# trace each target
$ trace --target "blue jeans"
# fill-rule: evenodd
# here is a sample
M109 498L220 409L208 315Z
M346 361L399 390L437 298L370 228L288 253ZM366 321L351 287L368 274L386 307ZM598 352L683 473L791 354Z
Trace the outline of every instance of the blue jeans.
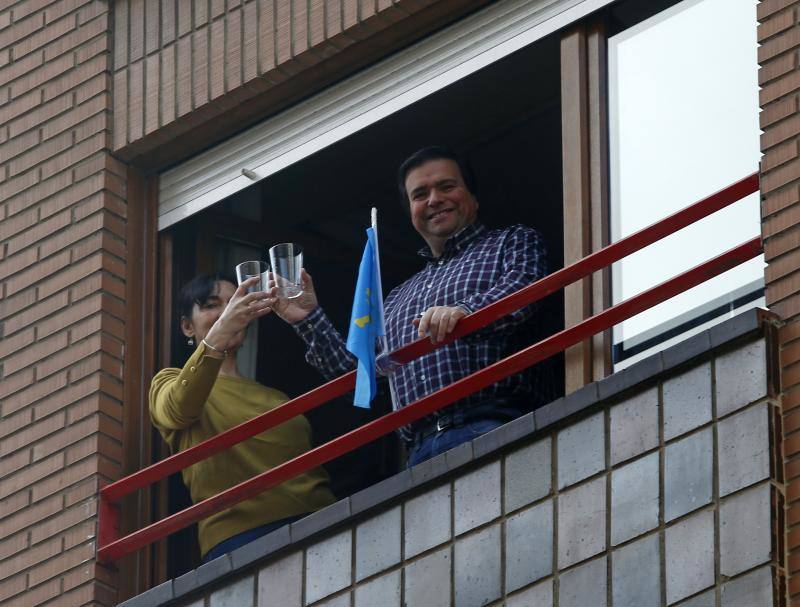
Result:
M451 449L465 442L469 441L506 423L505 421L494 419L479 419L457 427L452 427L430 435L415 444L408 454L407 468L415 465Z
M203 564L207 563L248 543L281 527L296 521L303 517L303 515L284 518L243 532L226 539L219 543L206 553L202 560Z

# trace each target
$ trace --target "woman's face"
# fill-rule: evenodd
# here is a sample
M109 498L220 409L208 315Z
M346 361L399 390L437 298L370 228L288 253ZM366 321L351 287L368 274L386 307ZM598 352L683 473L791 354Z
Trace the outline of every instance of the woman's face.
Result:
M205 303L201 304L195 303L192 309L191 319L182 318L181 323L183 332L187 337L191 337L198 343L205 338L211 328L220 316L234 294L236 287L228 281L217 281L211 294ZM242 345L246 333L242 330L227 347L228 351L233 351Z

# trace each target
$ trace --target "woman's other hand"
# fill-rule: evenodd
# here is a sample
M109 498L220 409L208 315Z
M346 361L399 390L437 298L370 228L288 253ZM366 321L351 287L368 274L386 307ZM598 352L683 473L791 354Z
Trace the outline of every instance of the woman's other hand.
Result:
M303 320L318 306L318 302L311 276L303 269L301 269L301 278L303 290L299 296L289 299L277 297L277 288L271 272L267 293L268 299L272 304L272 308L278 316L288 323L293 324Z

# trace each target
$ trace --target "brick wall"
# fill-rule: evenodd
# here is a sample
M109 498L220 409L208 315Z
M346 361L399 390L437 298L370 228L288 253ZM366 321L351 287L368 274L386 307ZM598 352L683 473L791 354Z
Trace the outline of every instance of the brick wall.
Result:
M341 77L481 5L488 0L278 0L120 0L114 3L114 147L123 157L143 166L158 167L190 154L297 99L306 96Z
M800 51L800 2L789 0L763 0L758 6L759 73L762 139L762 232L768 266L765 273L767 305L788 322L780 332L780 359L784 414L784 443L787 509L786 515L788 590L791 605L800 605L800 284L800 158L797 153L800 142L800 116L799 110L800 74L798 59Z
M657 381L647 381L615 398L595 402L583 395L584 418L572 416L560 428L546 425L580 406L577 398L537 410L536 435L530 420L521 419L386 481L389 497L374 511L304 542L304 520L217 560L131 600L124 607L153 607L167 604L182 607L359 607L373 605L417 607L500 607L642 607L675 606L778 607L781 586L775 573L781 541L776 533L782 507L774 481L774 422L779 412L777 401L767 396L767 344L762 338L673 369ZM333 523L349 510L363 512L365 502L373 506L381 488L372 488L311 516ZM520 437L526 424L531 439L500 450L504 436ZM634 369L639 377L661 359L656 355ZM499 450L470 466L463 464L492 448ZM680 349L684 355L705 342L696 339ZM662 366L682 355L674 348ZM422 490L395 491L406 483ZM260 549L271 556L256 561ZM605 389L592 384L594 397ZM621 382L619 375L605 383Z
M24 0L0 4L0 369L0 603L18 605L111 605L115 601L113 576L94 564L95 496L99 483L118 476L121 459L121 382L125 289L125 167L110 156L110 15L107 1L71 0Z

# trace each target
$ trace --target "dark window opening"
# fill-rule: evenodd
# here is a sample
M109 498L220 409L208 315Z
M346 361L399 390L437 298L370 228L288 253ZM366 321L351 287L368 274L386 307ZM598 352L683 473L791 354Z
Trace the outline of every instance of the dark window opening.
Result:
M447 144L466 155L478 175L480 219L491 228L522 222L538 229L548 241L551 271L563 266L563 235L559 37L554 34L404 109L171 228L174 244L174 293L197 273L222 270L232 273L235 264L256 253L266 260L269 245L293 240L304 246L305 266L314 279L320 302L342 334L346 335L358 265L363 249L370 207L378 207L384 294L423 266L416 252L423 244L400 205L394 174L401 161L415 150L430 144ZM320 374L304 361L304 343L279 318L267 317L259 321L255 379L295 397L323 383ZM399 441L393 434L327 464L336 497L344 497L396 472L404 461ZM390 411L389 394L381 394L368 412L352 406L351 397L337 399L308 414L319 445ZM195 528L169 537L169 578L199 565ZM544 324L557 330L563 327L563 296L550 296L543 306ZM174 512L191 504L178 474L170 483L169 511ZM172 338L172 365L182 365L189 353L175 321ZM558 359L556 376L563 379L563 360Z

